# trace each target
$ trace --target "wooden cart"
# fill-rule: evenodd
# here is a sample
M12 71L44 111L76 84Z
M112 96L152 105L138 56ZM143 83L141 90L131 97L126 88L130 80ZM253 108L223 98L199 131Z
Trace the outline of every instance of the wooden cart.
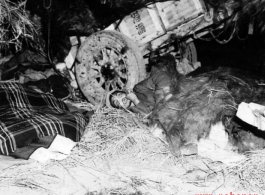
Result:
M178 1L169 1L156 3L135 11L119 21L117 21L104 30L95 33L88 37L82 37L82 44L78 50L77 57L77 62L75 66L76 78L80 88L86 97L91 103L96 104L100 103L104 97L106 93L113 90L127 88L132 89L134 85L146 77L146 72L145 68L146 60L143 58L155 51L161 55L165 53L173 52L182 58L186 58L193 62L197 62L197 55L195 46L193 40L195 33L197 37L202 36L208 32L197 33L202 29L213 24L214 9L206 6L201 0L180 0ZM221 12L217 14L221 17Z

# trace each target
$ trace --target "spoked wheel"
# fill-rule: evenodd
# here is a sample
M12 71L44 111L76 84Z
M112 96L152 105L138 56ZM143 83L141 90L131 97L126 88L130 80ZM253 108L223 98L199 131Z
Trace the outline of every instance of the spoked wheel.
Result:
M87 38L82 44L77 54L76 75L77 81L83 93L90 102L95 105L99 104L105 97L109 91L125 89L123 88L131 89L140 81L144 79L146 75L145 67L141 53L136 44L123 34L115 31L100 31Z
M197 51L194 43L192 42L187 43L183 42L182 44L181 42L181 46L180 50L182 51L180 51L182 55L182 57L181 55L182 59L185 58L189 60L189 61L193 63L197 62L198 58L197 60Z

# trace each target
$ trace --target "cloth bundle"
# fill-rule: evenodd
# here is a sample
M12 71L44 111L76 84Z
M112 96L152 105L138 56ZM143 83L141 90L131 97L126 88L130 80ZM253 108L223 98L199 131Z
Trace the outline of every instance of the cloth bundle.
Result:
M260 130L265 131L265 106L254 103L247 103L243 102L238 106L238 110L236 116L247 123L256 127Z

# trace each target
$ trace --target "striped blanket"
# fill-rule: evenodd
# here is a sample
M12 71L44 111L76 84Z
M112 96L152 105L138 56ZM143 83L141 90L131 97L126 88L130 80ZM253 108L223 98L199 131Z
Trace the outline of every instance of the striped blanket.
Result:
M0 82L0 154L9 155L17 149L24 146L28 146L35 141L42 137L59 134L68 138L74 141L79 141L89 120L85 116L78 112L70 113L65 103L61 100L56 98L50 94L39 93L20 84L15 82Z

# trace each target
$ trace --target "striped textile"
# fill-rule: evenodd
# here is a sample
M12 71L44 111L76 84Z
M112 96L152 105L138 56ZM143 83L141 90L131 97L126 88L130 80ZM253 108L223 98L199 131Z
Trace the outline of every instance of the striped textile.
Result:
M0 82L0 153L7 155L13 152L18 148L29 145L41 137L59 134L75 141L79 141L89 120L85 116L78 112L70 113L65 103L61 100L56 98L50 94L39 93L20 84L15 82Z

